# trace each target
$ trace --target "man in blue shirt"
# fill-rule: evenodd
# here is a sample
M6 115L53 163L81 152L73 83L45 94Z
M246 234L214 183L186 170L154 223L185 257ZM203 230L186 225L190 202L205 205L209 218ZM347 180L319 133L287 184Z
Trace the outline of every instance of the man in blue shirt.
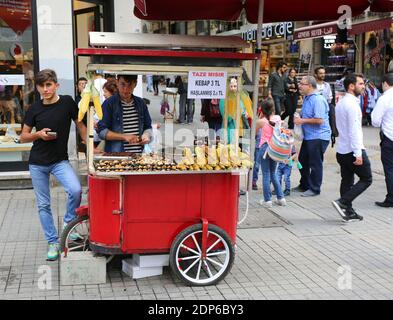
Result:
M329 123L329 106L327 101L317 90L317 83L315 78L311 76L305 76L299 84L300 93L304 96L304 100L301 115L300 117L296 117L294 121L296 125L302 125L304 138L299 156L299 161L303 167L300 171L301 175L300 185L296 189L303 192L302 197L312 197L320 194L323 177L323 167L324 155L328 147L331 136L331 129Z

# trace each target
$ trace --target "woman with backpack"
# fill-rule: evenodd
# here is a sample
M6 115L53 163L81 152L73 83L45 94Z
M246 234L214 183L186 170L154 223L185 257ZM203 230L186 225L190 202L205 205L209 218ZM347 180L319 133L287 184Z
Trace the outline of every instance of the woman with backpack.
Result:
M271 182L273 184L277 198L276 203L280 206L286 206L286 201L276 173L277 167L277 162L270 158L267 153L268 147L273 135L275 125L281 122L281 117L275 114L275 107L273 99L269 98L262 102L262 115L256 124L257 136L260 131L260 140L256 142L260 149L257 157L258 161L257 165L262 167L263 185L263 200L259 203L266 208L270 208L274 205L272 201Z

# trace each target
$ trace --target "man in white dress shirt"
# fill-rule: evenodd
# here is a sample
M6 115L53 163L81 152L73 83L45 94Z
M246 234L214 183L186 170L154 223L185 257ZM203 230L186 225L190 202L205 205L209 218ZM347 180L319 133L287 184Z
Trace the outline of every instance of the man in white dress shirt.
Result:
M339 141L337 149L337 160L341 169L341 178L342 176L340 191L341 199L332 202L333 205L340 214L344 221L359 221L364 220L362 216L358 215L352 207L352 202L372 184L372 173L370 163L363 143L362 120L362 114L359 105L359 98L365 89L365 83L362 75L351 74L346 77L344 81L344 86L347 93L340 101L336 107L336 123L339 134ZM355 185L355 174L359 177L359 181Z
M381 156L384 169L388 195L383 202L376 202L376 205L381 207L388 208L393 207L393 72L389 72L383 78L383 85L384 95L380 97L372 113L372 125L381 128Z

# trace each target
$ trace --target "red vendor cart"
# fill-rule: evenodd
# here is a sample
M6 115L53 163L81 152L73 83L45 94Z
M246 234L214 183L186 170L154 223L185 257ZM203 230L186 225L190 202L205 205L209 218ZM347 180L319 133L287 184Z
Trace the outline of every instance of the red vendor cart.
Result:
M74 250L91 250L95 253L110 256L128 254L169 253L170 266L174 273L187 284L195 286L203 286L216 284L226 276L234 262L239 200L239 179L241 170L207 171L176 171L142 172L131 171L117 172L100 172L96 170L95 161L104 159L111 160L128 158L114 156L98 157L93 154L92 126L92 113L90 109L89 119L88 168L88 204L77 210L78 218L68 225L62 236L61 243L64 254ZM77 55L91 56L91 62L87 69L110 74L137 74L142 75L161 74L188 75L188 71L199 70L224 71L240 80L243 72L242 64L243 60L256 60L258 55L238 53L248 45L238 37L192 37L142 34L138 35L92 32L90 36L90 48L76 50ZM188 49L179 51L179 47Z

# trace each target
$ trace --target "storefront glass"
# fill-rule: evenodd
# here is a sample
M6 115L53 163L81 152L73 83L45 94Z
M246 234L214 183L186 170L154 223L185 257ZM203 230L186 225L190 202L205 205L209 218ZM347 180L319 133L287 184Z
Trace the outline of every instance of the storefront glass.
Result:
M0 0L0 117L1 121L0 126L0 171L19 171L27 169L27 161L31 144L20 144L18 139L21 129L21 124L26 112L32 104L35 98L34 87L34 68L33 45L31 6L31 0Z
M386 54L387 70L389 72L393 72L393 23L390 29L390 40L389 45L388 45Z
M377 87L381 88L382 84L382 77L385 72L385 50L387 42L387 36L386 32L388 31L381 30L379 31L374 31L365 33L364 52L364 73L367 79L374 83Z

